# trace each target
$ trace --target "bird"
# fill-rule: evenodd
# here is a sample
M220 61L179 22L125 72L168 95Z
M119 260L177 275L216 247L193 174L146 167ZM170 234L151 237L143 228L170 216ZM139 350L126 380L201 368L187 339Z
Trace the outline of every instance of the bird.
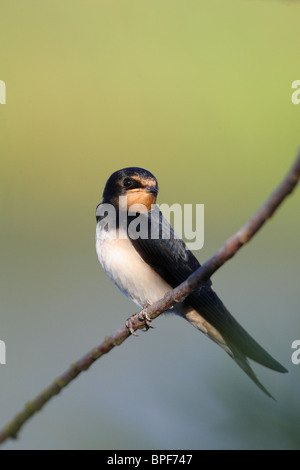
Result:
M102 201L96 208L96 251L100 264L107 275L123 293L144 311L148 306L164 297L166 293L179 285L201 266L198 260L172 228L161 212L156 202L159 188L156 177L146 169L135 167L127 167L114 172L108 179L104 188ZM215 292L210 279L200 284L183 302L175 304L170 311L182 317L222 348L264 393L274 400L274 398L258 379L249 363L249 359L277 372L284 373L288 371L261 346L247 332L232 315ZM146 326L151 326L150 318L145 316ZM130 324L126 323L131 333ZM157 236L150 236L153 232Z

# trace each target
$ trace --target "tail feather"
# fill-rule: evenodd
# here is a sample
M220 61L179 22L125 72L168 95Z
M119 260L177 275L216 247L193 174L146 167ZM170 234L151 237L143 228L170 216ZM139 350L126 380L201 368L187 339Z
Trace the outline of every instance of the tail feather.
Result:
M235 319L234 343L245 356L266 367L278 372L283 373L288 372L286 368L284 367L276 360L261 346L257 343L247 331L238 324ZM229 335L230 339L231 340L233 335Z
M230 313L214 291L211 288L204 293L196 290L187 299L189 304L211 325L219 332L224 339L226 343L232 345L243 357L247 357L262 365L278 372L284 373L288 371L264 349L254 339L238 322Z
M222 303L223 321L225 321L226 328L221 322L216 325L216 322L209 322L200 314L199 310L189 309L185 312L184 316L191 324L204 333L211 339L224 349L235 362L262 391L268 396L274 400L274 398L262 384L258 379L250 366L247 357L273 370L280 372L287 372L287 370L256 342L241 326L232 316ZM221 305L214 306L215 309Z
M237 355L235 356L231 356L235 362L248 376L266 395L275 401L277 401L262 384L258 379L249 364L246 358L247 357L242 357L241 355Z

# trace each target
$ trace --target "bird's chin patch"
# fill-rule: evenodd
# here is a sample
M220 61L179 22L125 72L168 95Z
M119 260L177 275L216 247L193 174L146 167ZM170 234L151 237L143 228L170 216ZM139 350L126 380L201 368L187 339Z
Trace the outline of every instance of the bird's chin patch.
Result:
M151 207L156 201L156 195L155 195L148 191L143 189L133 189L135 190L128 191L126 195L127 199L127 210L132 210L130 211L135 212L144 213L149 211L153 208Z

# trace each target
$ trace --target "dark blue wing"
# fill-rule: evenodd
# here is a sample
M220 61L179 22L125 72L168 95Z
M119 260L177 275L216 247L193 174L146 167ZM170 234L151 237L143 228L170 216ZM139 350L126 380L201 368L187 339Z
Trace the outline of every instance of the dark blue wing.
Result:
M147 218L148 230L148 234L153 233L160 233L158 238L144 238L130 239L133 245L143 259L167 282L174 288L187 279L187 277L200 267L200 264L191 251L187 249L185 244L174 232L157 207L155 210L138 216ZM234 318L226 308L215 292L211 288L211 280L205 282L191 294L187 298L185 302L190 305L207 321L220 332L223 337L237 354L248 357L265 366L280 372L286 372L286 369L268 354L241 326ZM152 228L155 223L155 230Z

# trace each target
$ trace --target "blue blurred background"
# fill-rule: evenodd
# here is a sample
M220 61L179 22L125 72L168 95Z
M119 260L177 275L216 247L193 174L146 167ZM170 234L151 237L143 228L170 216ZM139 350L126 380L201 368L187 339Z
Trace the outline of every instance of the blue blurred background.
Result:
M0 365L1 394L0 427L72 363L122 324L137 308L120 293L102 271L94 251L95 207L100 202L105 181L112 172L125 166L143 166L155 174L161 187L158 203L205 203L205 245L196 255L203 262L235 232L261 204L288 170L300 143L300 107L291 103L291 83L299 78L299 3L282 1L206 0L128 0L74 1L2 0L0 23L0 77L7 85L7 105L0 105L1 187L1 320L0 337L7 345L7 365ZM289 369L289 374L281 375L254 364L257 375L278 401L274 402L263 395L224 352L179 317L161 316L155 322L156 329L130 339L97 362L25 425L18 440L6 442L3 449L187 449L300 448L300 367L291 363L291 342L300 338L299 317L299 196L299 188L247 246L212 278L216 291L236 318L273 356Z

